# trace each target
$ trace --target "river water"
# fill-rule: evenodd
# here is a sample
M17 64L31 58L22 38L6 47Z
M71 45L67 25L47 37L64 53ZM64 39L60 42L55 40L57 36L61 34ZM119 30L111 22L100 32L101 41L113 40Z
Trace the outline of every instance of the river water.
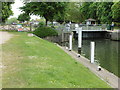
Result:
M120 75L118 75L118 61L119 53L118 55L119 50L118 45L120 45L120 42L116 41L112 41L108 39L100 39L92 40L88 39L90 40L83 40L82 43L82 55L90 60L90 42L93 41L95 42L95 59L97 63L98 64L107 70L111 72L120 77ZM73 40L73 50L77 52L78 50L77 51L78 47L78 42L77 40Z

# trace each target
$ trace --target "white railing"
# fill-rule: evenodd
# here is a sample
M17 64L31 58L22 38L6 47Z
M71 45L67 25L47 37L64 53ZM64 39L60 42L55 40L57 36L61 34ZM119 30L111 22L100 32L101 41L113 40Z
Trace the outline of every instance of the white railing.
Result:
M81 27L82 27L82 31L106 31L107 29L107 25L105 24L98 24L90 25L82 24L78 24L78 28ZM70 24L70 27L67 27L67 25L60 25L54 26L57 28L55 28L58 32L59 33L61 34L62 32L67 33L72 32L70 31L74 31L78 32L77 29L77 27L75 27L75 24Z

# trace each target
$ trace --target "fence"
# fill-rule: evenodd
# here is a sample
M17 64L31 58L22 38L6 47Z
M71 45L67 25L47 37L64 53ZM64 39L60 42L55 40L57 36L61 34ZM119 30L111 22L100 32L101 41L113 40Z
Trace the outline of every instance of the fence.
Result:
M90 25L82 24L78 24L78 27L82 27L82 30L101 30L99 31L103 30L101 31L107 30L107 24L98 24ZM63 25L58 25L54 26L57 28L55 28L58 32L60 35L63 31L63 33L68 33L74 31L78 31L76 30L77 26L76 28L75 24L70 24L69 28L68 26L67 28L67 24Z
M31 31L35 30L35 29L37 26L30 24L1 24L0 26L0 30L12 30L10 31L15 30L21 29L23 31Z
M107 25L105 24L97 24L93 25L82 25L82 29L85 30L106 30L107 29Z

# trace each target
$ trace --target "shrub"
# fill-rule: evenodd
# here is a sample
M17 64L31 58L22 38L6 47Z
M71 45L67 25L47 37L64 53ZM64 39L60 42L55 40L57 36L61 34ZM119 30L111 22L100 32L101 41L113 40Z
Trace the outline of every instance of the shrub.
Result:
M38 36L42 38L44 38L48 36L57 36L58 35L57 31L56 31L50 27L38 27L33 33Z
M39 27L41 27L45 26L45 23L43 22L39 22Z

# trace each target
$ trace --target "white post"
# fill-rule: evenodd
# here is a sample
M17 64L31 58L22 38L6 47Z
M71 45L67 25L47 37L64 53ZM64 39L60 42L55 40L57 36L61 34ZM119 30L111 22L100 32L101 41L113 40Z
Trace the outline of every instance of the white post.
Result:
M81 48L82 46L82 28L78 28L78 48Z
M91 63L94 63L94 55L95 47L95 43L93 42L91 42Z
M78 28L78 53L82 54L81 53L82 43L82 28Z
M72 49L72 34L70 34L69 37L69 51L73 50Z

